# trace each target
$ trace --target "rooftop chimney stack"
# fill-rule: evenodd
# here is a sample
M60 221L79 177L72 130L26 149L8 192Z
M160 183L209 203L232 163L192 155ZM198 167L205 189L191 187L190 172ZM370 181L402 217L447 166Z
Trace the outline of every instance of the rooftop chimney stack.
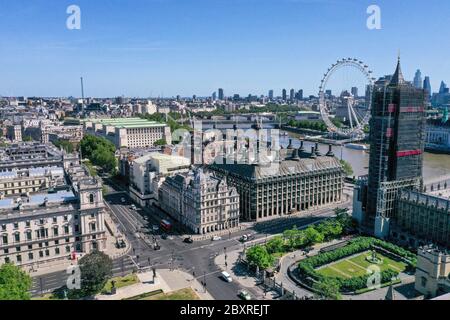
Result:
M332 150L332 146L333 145L329 144L329 149L326 155L326 156L333 157L334 157L334 154Z
M312 146L311 149L311 156L310 157L314 159L314 158L318 157L316 155L316 151L314 146Z

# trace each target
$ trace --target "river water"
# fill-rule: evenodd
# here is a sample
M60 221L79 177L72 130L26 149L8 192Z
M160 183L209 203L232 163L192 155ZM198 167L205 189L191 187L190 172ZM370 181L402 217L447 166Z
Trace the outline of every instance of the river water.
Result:
M450 178L450 155L442 154L434 154L426 152L424 155L423 175L425 183L435 182ZM368 174L369 153L367 151L350 149L342 146L333 146L333 151L335 156L350 163L353 169L355 176L360 176ZM280 144L285 148L288 144L291 137L293 146L297 148L300 146L300 140L301 136L299 134L288 132L289 136L282 136L280 139ZM306 151L310 150L315 143L307 141L304 141L304 146ZM231 129L233 125L223 124L218 124L216 129ZM323 144L319 144L319 148L322 153L326 153L328 150L328 145ZM252 126L249 124L239 124L239 128L243 129L247 129ZM203 125L204 130L212 128L212 125Z

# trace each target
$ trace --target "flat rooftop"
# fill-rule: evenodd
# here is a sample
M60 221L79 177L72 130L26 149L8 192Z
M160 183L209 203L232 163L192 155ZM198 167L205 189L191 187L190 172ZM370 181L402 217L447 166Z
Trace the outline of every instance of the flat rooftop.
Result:
M166 126L166 124L139 118L112 118L110 119L96 119L84 120L84 122L89 122L102 124L119 128L138 128L157 127L161 127Z

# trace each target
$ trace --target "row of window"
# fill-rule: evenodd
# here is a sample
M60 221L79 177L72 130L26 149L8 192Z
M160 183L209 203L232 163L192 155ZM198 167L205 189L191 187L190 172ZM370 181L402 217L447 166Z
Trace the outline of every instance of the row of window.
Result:
M41 248L45 247L49 247L50 243L49 241L44 241L46 242L42 242L38 243L38 247ZM6 248L2 250L4 254L9 254L11 249ZM32 250L34 249L34 245L33 244L29 244L27 247L27 250ZM20 252L22 251L22 247L18 246L15 249L16 252ZM65 243L69 243L70 242L70 238L65 238L64 241ZM60 241L59 240L55 240L54 243L54 245L59 245L60 243ZM77 236L77 241L79 241L79 239Z
M50 249L47 249L39 251L38 256L39 254L39 258L49 257L50 255ZM18 263L22 263L23 261L22 256L23 255L20 254L16 255L16 262ZM28 261L33 261L34 259L34 254L35 253L31 252L26 255L28 257ZM61 255L60 248L54 248L54 255ZM65 249L65 253L70 253L71 249L71 247L66 245ZM10 258L11 257L5 257L4 261L6 262L4 263L8 263L12 262Z

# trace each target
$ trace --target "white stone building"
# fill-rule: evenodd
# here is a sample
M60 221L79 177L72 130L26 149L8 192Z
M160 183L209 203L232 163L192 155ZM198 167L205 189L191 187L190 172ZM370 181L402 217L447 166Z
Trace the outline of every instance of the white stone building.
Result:
M179 173L188 172L191 164L189 159L184 157L153 152L133 160L130 166L130 197L144 207L152 204L158 200L158 187L164 182L165 177Z
M205 172L203 169L199 168L188 174L178 174L172 177L168 177L161 186L159 190L159 206L173 218L196 234L205 234L217 231L234 228L239 226L239 195L234 187L229 186L225 179L221 179L211 172Z

